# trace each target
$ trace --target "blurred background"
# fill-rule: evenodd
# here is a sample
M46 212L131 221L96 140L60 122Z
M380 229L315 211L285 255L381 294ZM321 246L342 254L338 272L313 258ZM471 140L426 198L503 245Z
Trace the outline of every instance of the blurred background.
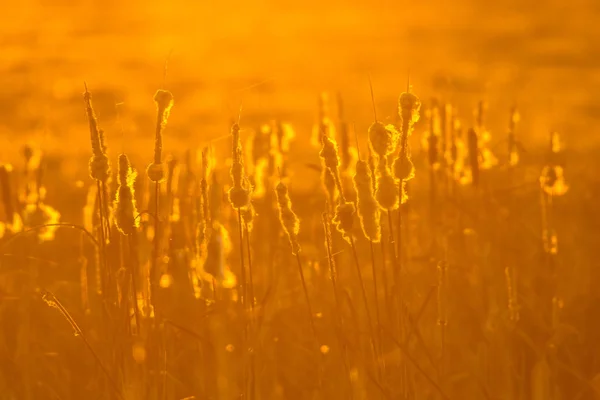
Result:
M9 160L17 155L6 145L34 140L48 153L61 152L90 155L82 98L84 80L93 93L97 111L110 147L136 152L152 142L155 107L151 96L161 86L173 91L175 104L167 133L167 146L196 144L227 134L230 120L237 116L241 102L246 126L276 117L292 122L302 140L316 119L318 94L323 90L342 93L346 114L359 132L365 132L372 119L368 80L371 74L380 115L394 116L398 94L405 88L409 69L413 91L425 101L433 96L444 97L459 105L463 119L469 122L477 100L484 99L489 105L488 124L492 130L504 136L510 107L516 103L521 110L524 147L544 141L550 128L562 131L568 147L584 149L598 142L596 131L600 105L595 94L600 89L599 2L593 0L484 2L471 0L420 2L363 1L295 2L267 1L105 1L25 0L3 6L0 27L0 157ZM164 77L164 64L168 58L168 74Z

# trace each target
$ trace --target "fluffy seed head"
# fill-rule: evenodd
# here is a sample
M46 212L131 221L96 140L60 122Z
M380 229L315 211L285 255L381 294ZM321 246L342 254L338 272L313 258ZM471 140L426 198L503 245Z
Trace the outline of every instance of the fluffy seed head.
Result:
M376 121L369 128L368 134L371 147L376 154L381 157L384 157L392 153L396 149L399 134L393 125L388 125L386 126L381 123Z
M249 205L250 199L250 192L246 189L239 187L234 186L229 190L228 194L229 200L234 209L240 209L244 208Z
M415 171L413 163L411 159L407 154L407 152L401 152L399 156L395 159L393 164L394 174L395 178L399 180L406 181L413 179L415 175Z
M400 95L399 102L399 112L403 119L407 118L410 125L416 123L419 119L419 112L421 105L421 103L417 96L409 92L405 92Z
M399 200L398 186L396 181L392 175L385 159L381 158L379 161L377 182L376 195L377 203L378 201L380 207L385 210L391 210L398 207L398 198Z
M149 179L153 182L158 183L165 181L166 175L166 168L164 163L157 163L153 162L149 164L146 171Z
M357 192L357 210L362 229L365 236L372 242L379 242L381 238L380 211L373 193L373 180L371 172L366 161L359 160L356 165L356 173L353 178L356 192Z
M161 118L161 125L166 125L171 110L174 103L173 96L171 92L166 90L159 89L154 96L154 100L156 103L159 115Z
M355 212L355 207L353 203L347 202L343 202L337 206L335 215L333 221L336 225L336 229L341 233L346 240L350 237L353 225L353 221Z
M116 226L122 234L127 235L134 233L139 224L139 220L136 219L137 213L136 203L134 195L134 184L137 173L131 169L129 161L125 154L121 154L119 158L118 181L119 185L114 204Z
M319 154L321 158L323 158L326 167L331 169L335 169L339 166L340 162L339 161L337 145L335 141L324 135L322 137L322 148Z
M101 153L93 156L90 160L89 165L90 176L94 179L102 182L106 182L110 176L110 165L109 160L106 154Z
M301 250L297 236L299 232L299 219L293 211L291 201L289 197L287 186L283 182L279 182L275 189L278 204L280 224L287 235L291 245L293 254L298 254Z

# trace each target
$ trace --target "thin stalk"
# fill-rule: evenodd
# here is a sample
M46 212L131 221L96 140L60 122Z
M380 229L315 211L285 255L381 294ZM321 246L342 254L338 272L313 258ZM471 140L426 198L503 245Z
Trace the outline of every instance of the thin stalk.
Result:
M397 239L396 243L397 251L396 250L399 265L402 265L402 222L403 224L402 211L403 182L404 181L400 180L398 185L399 195L398 213L397 220ZM390 217L389 223L390 221L390 234L393 241L393 232L391 226L392 221Z
M381 356L382 350L381 322L379 305L378 300L378 293L377 274L375 262L375 257L374 246L373 241L369 240L372 269L373 281L374 298L376 314L377 326L377 334L378 352Z
M299 253L296 253L296 259L301 281L309 315L310 322L312 331L314 336L315 342L318 343L318 338L316 329L314 321L314 316L311 305L308 292L301 261Z
M54 307L58 309L71 326L73 328L75 336L80 336L85 345L92 355L105 375L113 392L118 399L124 400L117 385L104 365L96 352L93 348L81 329L69 312L56 297L55 295L48 291L43 294L43 299L50 307Z
M105 226L103 194L103 186L100 180L97 180L97 186L98 194L97 192L99 215L100 220L99 237L100 241L101 263L103 271L102 290L106 297L109 295L108 290L109 280L110 282L109 273L107 259L105 233L106 235Z
M361 292L365 306L367 321L368 326L370 334L370 341L373 355L379 366L379 358L375 341L375 335L373 331L372 317L371 316L368 304L368 300L366 290L358 257L353 237L349 235L350 243L351 247L359 281L361 289ZM379 368L379 374L381 371Z
M382 262L383 289L384 291L385 305L389 320L391 321L392 317L390 302L390 298L389 296L387 282L388 282L387 269L387 259L386 254L385 239L380 241L381 246ZM382 239L383 237L383 223L382 226Z
M248 295L250 299L250 307L253 315L254 315L255 299L254 295L253 272L253 267L251 253L250 233L246 224L244 224L244 234L246 238L246 242L248 261L248 281L249 279Z
M132 287L132 296L136 326L137 335L141 335L141 320L137 298L138 289L141 290L141 288L138 283L139 273L138 267L137 242L136 232L129 235L129 246L131 279Z
M339 291L337 285L337 280L335 262L333 256L331 239L328 221L326 213L324 213L322 219L325 232L327 256L328 256L328 262L331 278L334 297L336 305L336 309L338 317L338 323L334 325L339 326L336 330L339 344L342 350L342 358L345 374L348 379L348 384L350 397L354 398L352 383L350 377L350 370L348 364L348 354L346 342L343 338L343 323L341 303L339 297Z
M250 300L251 316L251 325L253 325L255 316L254 310L255 306L254 288L253 281L253 272L251 252L250 234L249 233L248 226L244 223L244 232L246 239L246 243L248 259L249 296ZM250 369L251 367L250 376L250 399L256 398L256 369L255 348L250 354ZM256 342L252 345L255 346Z
M240 208L238 208L238 227L239 233L240 255L241 281L240 288L241 303L245 312L246 298L246 274L244 256L244 252L243 248L244 246L243 235L243 231L242 233L243 228L241 212Z
M387 213L388 215L389 237L390 242L392 259L394 267L393 274L395 284L398 285L399 276L399 272L400 266L397 258L398 258L396 253L394 244L395 242L393 228L392 214L392 210L388 209Z
M155 186L155 209L153 247L153 253L152 261L150 267L150 278L149 276L150 284L150 302L154 309L156 314L156 283L159 254L160 245L159 230L160 226L159 217L159 207L160 187L160 183L156 181Z
M241 276L240 289L240 296L243 313L243 335L244 347L247 347L249 331L248 330L247 318L246 311L247 313L246 305L247 301L246 294L246 275L244 257L243 227L240 207L237 208L238 214L238 224L239 238L240 260ZM249 379L245 363L244 362L242 380L244 389L243 392L243 398L248 399L248 392L247 385Z

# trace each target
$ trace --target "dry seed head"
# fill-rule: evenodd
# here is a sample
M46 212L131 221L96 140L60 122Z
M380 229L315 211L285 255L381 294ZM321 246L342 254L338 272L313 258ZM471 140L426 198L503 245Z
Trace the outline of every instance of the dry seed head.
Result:
M93 155L89 163L90 176L94 179L103 182L107 181L110 175L110 164L107 156L106 155L106 147L104 141L104 135L102 130L98 128L98 123L91 101L91 94L88 90L86 85L84 95L83 95L86 108L91 140Z
M173 103L173 95L168 91L162 89L157 91L154 97L157 107L157 122L155 134L154 160L154 164L161 164L162 156L162 132L166 125ZM151 178L154 182L158 182L161 180L155 180Z
M243 187L244 179L244 169L241 156L242 152L240 141L240 134L239 136L240 129L238 124L234 123L231 128L232 140L232 152L233 162L230 170L230 174L232 181L232 186L229 191L229 200L234 208L239 209L246 207L249 203L250 199L250 191Z
M353 221L355 212L355 207L353 203L347 202L341 202L336 208L336 212L333 221L336 225L336 229L340 232L345 239L349 239L353 225Z
M406 181L413 179L415 175L415 171L413 163L411 159L406 152L401 152L399 156L394 160L393 164L394 174L395 178L399 180Z
M250 191L241 187L235 187L235 186L229 189L228 196L229 200L233 208L237 209L241 209L247 207L250 201Z
M104 154L100 153L102 154L92 156L90 160L89 165L90 176L94 179L102 182L106 182L110 176L110 165L108 157Z
M400 113L404 113L409 112L411 113L411 117L412 123L418 122L419 117L419 112L421 105L421 103L418 97L412 93L408 92L405 92L400 95L399 100L399 109Z
M118 183L119 185L114 203L115 217L115 222L117 227L122 234L127 235L134 233L139 224L139 220L136 219L137 213L136 203L134 193L134 184L137 173L131 169L129 161L125 154L121 154L119 158Z
M379 242L381 238L380 211L373 193L373 178L369 167L366 161L359 160L356 165L356 173L354 176L354 183L357 194L357 209L362 229L365 236L372 242Z
M400 95L399 102L399 115L401 116L403 124L403 130L402 135L407 138L409 137L412 132L412 128L414 124L418 121L420 116L419 112L421 105L421 103L417 96L409 92L405 92Z
M384 157L393 153L397 146L399 134L395 127L390 124L386 126L381 123L376 121L369 127L368 134L371 147L376 154L380 157Z
M319 154L321 158L323 158L326 167L332 169L337 169L339 165L339 161L337 145L335 141L324 135L322 137L322 148Z
M299 219L293 211L292 206L287 187L281 180L275 188L279 212L279 218L283 229L287 235L291 245L293 254L298 254L301 250L297 236L299 232Z
M397 208L399 195L397 182L391 174L389 167L387 166L387 162L385 158L380 158L378 168L378 172L376 190L376 198L380 207L385 210L391 210Z
M233 187L237 187L241 188L242 186L244 172L244 168L242 164L239 162L234 161L230 169L230 174L232 181Z
M87 90L87 86L85 86L85 92L83 96L87 115L90 133L92 148L94 155L100 155L103 153L100 138L100 133L97 120L92 104L91 100L92 96L90 92Z
M154 100L156 103L159 116L163 128L167 123L168 118L174 102L172 93L170 91L159 89L154 96Z
M146 171L149 179L153 182L158 183L165 181L166 177L166 170L165 172L166 167L164 163L157 163L153 162L149 164Z

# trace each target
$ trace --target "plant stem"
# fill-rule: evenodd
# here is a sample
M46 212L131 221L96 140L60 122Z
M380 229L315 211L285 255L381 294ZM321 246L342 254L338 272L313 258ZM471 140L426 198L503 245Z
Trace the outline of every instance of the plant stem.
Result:
M373 241L369 240L370 251L372 268L373 282L374 298L376 314L377 326L377 339L378 347L377 351L381 356L382 350L381 322L381 321L378 297L377 270L376 272L375 257L374 246Z
M243 246L244 248L243 233L243 228L241 212L240 208L237 208L238 214L238 220L240 251L240 264L241 276L240 291L241 303L243 307L245 313L246 297L246 276Z
M296 256L297 264L304 293L307 306L307 309L309 314L309 318L314 337L316 343L318 343L317 331L315 326L313 313L310 301L307 287L305 279L299 252L294 255Z
M156 302L156 287L157 273L159 254L159 240L160 242L159 233L159 208L160 186L160 182L155 182L155 209L153 247L153 255L149 273L150 287L150 303L153 307L156 314L157 311Z
M346 376L348 379L349 394L352 399L354 397L353 392L352 382L350 378L350 370L348 364L348 351L346 343L343 337L343 320L341 303L339 297L339 290L337 286L337 280L335 262L333 256L331 238L327 216L327 213L323 213L322 220L325 233L328 262L331 278L334 297L336 305L336 310L338 318L336 331L339 344L342 350L342 359Z
M136 236L137 232L133 232L133 233L129 235L129 252L130 256L129 260L130 264L130 269L132 280L132 299L133 303L137 334L140 335L141 333L141 321L138 303L137 298L137 293L138 289L142 290L141 289L137 282L139 277L137 247L137 238Z
M359 281L361 289L361 292L365 306L367 321L368 326L370 334L370 341L373 354L374 358L379 366L379 357L375 341L375 336L373 331L373 327L372 320L368 304L368 299L366 294L366 290L358 257L353 237L349 236L351 247ZM379 370L380 374L381 372L380 368Z

